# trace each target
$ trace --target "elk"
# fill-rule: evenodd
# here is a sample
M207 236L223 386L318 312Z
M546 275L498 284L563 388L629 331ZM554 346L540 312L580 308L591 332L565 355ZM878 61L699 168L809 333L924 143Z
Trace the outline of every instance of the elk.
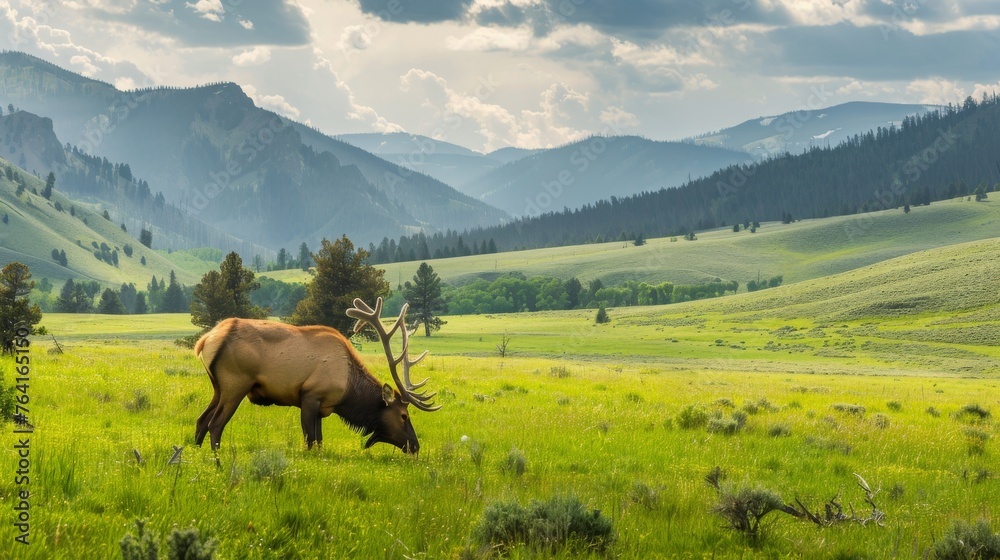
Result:
M257 405L295 406L300 408L302 430L308 448L322 443L322 418L337 413L349 427L365 436L369 435L365 449L381 441L396 446L406 453L417 454L419 444L408 414L408 404L425 411L439 410L431 401L436 393L417 392L428 380L414 384L410 380L409 368L427 356L427 350L411 361L408 356L409 334L404 323L408 305L404 305L392 328L387 332L380 319L382 299L378 297L374 310L357 297L346 314L355 320L354 333L369 325L373 327L381 340L396 388L379 382L365 367L350 342L338 330L323 326L293 326L273 321L231 318L221 322L199 339L195 346L195 354L205 367L214 390L211 402L197 420L195 442L199 447L210 433L212 450L218 449L223 430L245 397ZM402 331L402 351L395 357L389 343L397 330ZM402 377L396 370L402 365Z

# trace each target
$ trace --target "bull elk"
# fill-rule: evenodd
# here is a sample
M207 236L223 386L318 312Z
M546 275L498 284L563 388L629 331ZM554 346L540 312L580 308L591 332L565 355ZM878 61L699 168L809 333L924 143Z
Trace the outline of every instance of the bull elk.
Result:
M195 440L200 447L207 433L211 434L211 447L218 450L223 430L245 397L257 405L298 406L301 411L301 425L308 449L322 442L322 418L337 413L349 427L367 437L365 449L379 442L389 443L408 453L417 454L419 444L408 414L408 404L425 411L439 410L431 401L436 393L417 392L427 380L415 384L410 381L409 368L427 356L426 351L412 361L408 356L409 333L405 326L406 304L388 333L380 319L382 299L378 298L374 310L358 298L346 314L357 320L354 326L355 333L368 324L374 328L382 342L397 389L379 382L366 368L348 340L338 330L323 326L298 327L272 321L230 318L221 322L199 339L195 346L195 353L205 367L214 389L212 401L197 420ZM396 330L402 331L402 349L399 357L394 357L390 342ZM396 370L402 365L402 377Z

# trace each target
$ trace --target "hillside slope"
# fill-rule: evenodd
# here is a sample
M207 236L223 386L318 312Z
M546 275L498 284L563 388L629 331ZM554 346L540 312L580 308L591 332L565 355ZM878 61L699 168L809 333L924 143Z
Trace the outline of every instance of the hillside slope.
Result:
M530 250L427 261L445 282L462 284L478 277L491 278L507 272L521 272L528 276L542 275L565 279L574 276L584 282L599 278L607 285L633 280L655 283L669 281L678 284L704 283L715 279L736 280L743 287L748 280L782 275L786 284L800 282L856 269L904 255L928 249L1000 236L1000 201L977 202L959 198L914 208L908 213L895 209L866 214L801 221L789 224L766 222L756 233L723 229L700 233L695 241L666 238L649 239L645 245L638 247L629 242L613 242ZM392 285L413 278L419 261L381 265ZM304 276L293 271L272 274L279 278L305 280Z
M104 218L87 206L78 204L55 190L50 201L32 192L32 188L41 193L45 183L0 158L0 215L7 215L6 223L0 222L0 264L16 261L29 265L35 279L47 278L54 283L70 278L95 280L103 284L114 286L130 282L145 285L154 274L159 278L168 277L171 270L175 271L179 282L194 285L200 278L200 272L185 269L172 262L162 253L148 249L114 223ZM104 243L109 253L117 252L118 265L111 264L95 257L95 250L99 251ZM27 188L20 196L16 195L17 183L7 178L7 169L21 178ZM52 250L65 251L67 263L64 267L52 259ZM132 246L131 258L125 254L125 245ZM144 266L140 262L143 257L147 261ZM57 202L62 210L56 209Z

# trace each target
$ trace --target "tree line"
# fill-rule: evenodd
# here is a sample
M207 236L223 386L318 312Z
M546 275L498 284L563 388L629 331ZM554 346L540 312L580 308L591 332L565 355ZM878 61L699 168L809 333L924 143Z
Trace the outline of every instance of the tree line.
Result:
M500 251L600 242L623 238L685 236L695 231L763 221L784 221L845 215L926 204L959 196L974 196L983 201L987 193L999 191L995 154L1000 153L1000 96L984 96L979 102L968 97L963 104L904 118L899 126L891 125L853 136L837 146L815 147L801 154L786 153L756 163L733 165L683 185L625 197L612 196L577 209L549 212L539 216L519 218L505 225L467 230L460 234L466 246L480 246L484 240L492 240Z

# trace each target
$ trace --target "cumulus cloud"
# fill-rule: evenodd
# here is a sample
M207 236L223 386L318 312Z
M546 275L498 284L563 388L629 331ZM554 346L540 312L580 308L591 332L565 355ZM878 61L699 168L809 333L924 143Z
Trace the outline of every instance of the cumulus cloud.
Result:
M71 65L77 68L79 72L85 76L92 76L100 69L93 64L89 56L83 55L75 55L70 60Z
M373 131L385 133L404 132L404 127L390 121L381 115L373 108L358 102L354 93L350 86L340 78L329 59L325 58L322 51L314 47L313 52L314 59L313 70L325 70L333 79L336 88L340 93L348 108L346 116L349 120L367 123Z
M437 131L436 137L443 140L445 134L457 134L464 128L473 129L482 139L484 152L507 146L542 148L564 144L584 137L590 132L577 124L591 119L588 113L591 103L589 94L577 91L564 83L552 84L540 93L537 108L511 110L490 100L495 89L481 84L474 92L463 92L451 87L444 78L430 71L412 68L400 78L401 90L414 96L414 101L420 103L428 118L426 125Z
M221 22L226 9L222 4L221 0L199 0L195 3L186 3L185 6L191 9L200 17L210 21Z
M911 94L919 103L945 105L949 103L955 104L959 104L965 99L967 95L964 89L959 84L954 81L948 80L941 78L931 78L915 80L909 83L906 88L907 93Z
M289 102L281 95L264 95L260 94L255 86L251 84L242 85L243 90L259 107L273 111L279 114L293 119L298 120L302 114L300 110Z
M271 49L264 46L258 46L243 52L233 57L232 62L238 66L255 66L263 64L269 61L271 57Z
M532 34L529 29L502 30L494 28L480 27L461 37L448 36L445 41L447 49L458 51L526 51L531 44Z

